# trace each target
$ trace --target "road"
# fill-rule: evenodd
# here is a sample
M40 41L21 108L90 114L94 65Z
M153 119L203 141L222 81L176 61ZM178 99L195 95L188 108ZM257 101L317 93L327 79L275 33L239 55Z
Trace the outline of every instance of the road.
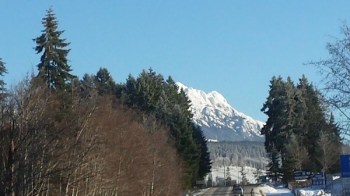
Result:
M202 196L228 196L233 195L232 192L232 188L230 187L213 187L209 189L204 193L200 195Z
M206 196L232 196L232 187L212 187L202 194L199 195ZM247 185L242 187L244 190L244 196L252 196L251 191L253 188L259 186L257 185ZM253 192L253 195L258 195L258 193L254 194Z

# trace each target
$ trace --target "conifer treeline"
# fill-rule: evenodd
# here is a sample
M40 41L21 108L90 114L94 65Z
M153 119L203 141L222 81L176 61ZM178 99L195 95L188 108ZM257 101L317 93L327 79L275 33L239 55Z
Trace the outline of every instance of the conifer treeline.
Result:
M42 21L44 28L41 35L35 39L37 53L41 55L37 75L25 79L10 91L6 90L4 80L0 81L1 94L0 133L0 195L142 195L179 195L183 190L191 187L197 179L203 178L210 170L210 159L205 139L200 128L193 124L188 99L183 91L179 90L172 79L164 80L163 76L151 70L142 72L137 78L130 76L124 84L116 84L107 69L101 68L95 75L85 74L81 80L72 74L67 58L69 43L60 37L63 32L58 30L58 23L51 8ZM5 65L0 58L0 76L6 73Z
M265 135L265 147L271 160L268 169L271 175L275 177L282 176L285 181L289 181L293 179L293 171L298 170L305 170L315 172L337 171L339 157L341 149L341 141L339 129L335 123L332 114L328 115L327 107L321 94L308 81L304 75L296 86L289 77L286 81L279 77L273 77L271 81L269 95L261 110L268 116L267 122L261 130L261 134Z
M210 152L211 160L213 161L212 165L213 167L226 166L241 166L250 167L262 170L266 170L267 157L263 142L246 141L234 142L230 142L224 141L226 142L208 142L208 147Z

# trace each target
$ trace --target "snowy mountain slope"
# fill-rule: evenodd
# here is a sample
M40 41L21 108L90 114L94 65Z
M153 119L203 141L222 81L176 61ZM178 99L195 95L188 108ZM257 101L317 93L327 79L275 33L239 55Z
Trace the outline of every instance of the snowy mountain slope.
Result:
M244 114L239 112L231 106L221 94L215 91L209 93L199 90L188 87L181 83L177 82L176 84L186 93L189 98L191 102L191 109L194 115L193 119L195 123L199 125L202 129L207 139L210 139L222 141L241 141L245 140L254 141L263 141L263 137L260 135L260 131L263 125L263 122L254 119Z

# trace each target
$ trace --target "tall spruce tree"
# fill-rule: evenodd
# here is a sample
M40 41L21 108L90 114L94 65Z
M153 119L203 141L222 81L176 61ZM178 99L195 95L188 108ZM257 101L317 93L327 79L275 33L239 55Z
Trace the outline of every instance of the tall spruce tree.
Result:
M329 121L327 125L327 129L326 129L330 138L329 138L332 142L334 147L333 152L333 154L340 155L342 151L342 140L343 140L340 135L341 135L341 130L338 123L335 122L334 116L331 112L330 118L329 116ZM340 168L340 156L335 156L334 160L333 158L333 164L327 169L331 172L338 172Z
M109 72L106 68L100 68L96 74L95 79L95 85L99 94L99 95L114 94L116 90L116 84L113 79Z
M71 67L68 63L67 56L70 50L71 49L67 49L69 44L66 40L61 38L61 34L65 31L58 30L58 22L52 9L50 8L47 12L45 17L41 20L44 27L41 35L33 40L36 44L35 50L37 54L41 53L40 63L37 65L38 69L38 76L36 77L43 79L47 84L49 88L54 89L65 89L68 87L68 83L75 77L70 73L72 71Z
M263 112L268 116L268 119L261 131L261 135L265 135L265 146L268 153L273 147L280 153L284 152L284 142L288 137L293 129L293 125L292 121L293 111L292 112L294 93L293 88L293 84L289 79L286 83L281 77L273 77L271 81L269 95L261 110ZM282 156L283 161L283 153Z
M277 148L272 147L270 151L268 152L268 156L270 160L267 166L267 175L271 178L276 181L280 176L281 168L280 157L280 153L275 149Z
M193 124L193 136L196 143L199 147L200 152L200 156L198 160L199 167L198 168L198 174L197 179L204 179L204 178L211 170L211 165L210 154L208 149L207 142L200 127L197 126Z
M293 179L293 170L299 169L303 169L316 172L321 170L321 165L318 158L321 156L317 142L320 137L321 131L329 135L333 135L334 140L331 141L335 144L340 144L339 130L335 125L333 121L328 122L326 119L327 107L324 103L322 95L309 83L305 76L303 76L296 87L289 77L285 82L281 77L273 77L271 81L269 96L263 106L262 110L268 117L266 124L261 130L261 134L265 135L265 147L267 151L271 155L270 172L277 171L277 165L276 156L281 160L280 170L285 181L289 181ZM340 153L336 149L334 153Z
M265 135L265 147L267 152L271 154L271 162L270 164L272 172L280 171L283 175L283 180L288 181L292 179L293 170L297 168L300 161L295 158L293 150L291 150L291 146L293 146L295 138L299 136L303 129L306 105L301 93L295 86L290 77L285 81L280 77L273 77L271 81L269 95L262 109L262 110L268 117L267 123L260 132ZM276 169L277 164L276 157L279 157L281 162L280 169Z
M1 97L0 97L2 100L6 89L5 84L6 86L6 84L3 79L0 79L0 91ZM6 72L7 74L7 68L6 70L5 64L2 60L2 58L0 58L0 76L3 77Z
M320 136L320 131L325 129L326 123L325 115L326 111L325 106L322 102L322 98L320 92L317 91L312 84L310 84L304 75L299 81L297 87L302 94L303 99L307 106L304 117L305 122L303 124L302 129L304 130L301 134L304 144L307 148L309 159L310 160L305 167L312 171L318 171L321 169L317 159L319 155L317 151L318 146L316 141L318 141Z
M79 90L81 97L85 98L89 98L94 96L94 94L97 94L97 90L95 84L95 77L92 75L88 74L84 74L83 78L79 81L80 86L80 90Z

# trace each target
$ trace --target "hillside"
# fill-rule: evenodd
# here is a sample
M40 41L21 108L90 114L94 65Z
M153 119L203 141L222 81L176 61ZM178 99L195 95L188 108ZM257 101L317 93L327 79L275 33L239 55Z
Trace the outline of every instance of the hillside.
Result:
M266 169L265 167L267 163L267 157L263 142L244 141L240 142L208 142L208 151L209 149L211 159L213 162L212 167L220 167L224 165L227 166L246 166L261 169Z

